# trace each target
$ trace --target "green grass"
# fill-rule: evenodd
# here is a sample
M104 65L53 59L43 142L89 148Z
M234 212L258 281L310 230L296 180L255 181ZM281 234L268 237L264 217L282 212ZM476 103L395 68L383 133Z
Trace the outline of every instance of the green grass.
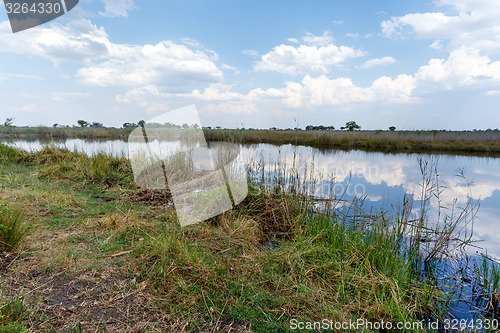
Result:
M20 256L25 258L12 264L16 272L26 276L34 270L45 279L61 273L82 276L106 275L112 277L125 276L134 281L134 286L148 286L143 289L121 290L113 299L141 290L149 301L150 312L161 311L171 325L178 325L187 331L222 330L230 327L258 332L288 331L291 319L313 321L325 318L338 321L361 318L373 321L417 321L430 314L435 317L443 316L442 300L444 296L431 279L421 276L420 266L426 258L421 255L421 244L418 240L405 242L413 227L408 223L410 207L406 202L398 214L391 218L382 214L361 220L333 214L331 208L319 213L312 213L312 204L302 191L300 181L291 174L281 173L272 180L259 169L250 178L250 195L234 209L207 221L180 229L173 207L162 202L133 201L142 191L134 185L130 164L126 159L110 157L102 154L90 157L78 152L48 147L39 152L14 154L0 166L0 194L3 202L24 207L23 214L37 232L26 237ZM85 329L88 321L77 310L59 329ZM48 323L36 316L25 319L9 319L11 323L20 322L32 331L40 331ZM44 312L33 299L32 313ZM296 190L285 192L283 183L291 183ZM100 295L93 290L78 293L94 295L96 303ZM42 284L37 291L51 293ZM58 317L63 318L66 310L60 308ZM352 210L359 211L362 207L353 206Z
M11 252L17 250L22 243L26 236L28 231L27 227L23 219L22 213L20 209L11 209L8 205L0 203L0 251Z
M23 322L27 317L29 313L28 309L24 302L24 298L14 299L3 299L3 296L0 300L0 333L27 333L28 331L25 326Z

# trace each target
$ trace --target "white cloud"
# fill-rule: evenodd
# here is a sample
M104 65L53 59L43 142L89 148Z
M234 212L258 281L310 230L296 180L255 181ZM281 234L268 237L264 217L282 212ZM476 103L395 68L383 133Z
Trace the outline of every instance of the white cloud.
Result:
M204 52L191 50L183 45L179 45L170 41L166 41L153 45L137 46L115 45L110 49L110 59L78 70L77 77L86 83L102 86L113 85L140 85L155 84L172 87L180 87L201 82L206 83L223 81L223 74Z
M341 63L350 58L360 57L364 55L363 51L354 49L346 46L338 46L331 44L319 47L313 46L301 45L297 47L282 44L273 48L273 50L262 56L260 61L255 64L256 71L274 71L286 74L293 75L306 74L314 76L324 75L330 72L331 66Z
M194 47L202 47L202 45L200 43L195 40L190 38L184 37L185 38L181 38L181 42L187 45Z
M385 76L375 80L370 87L358 87L348 78L330 79L323 75L315 78L307 75L299 82L286 82L284 87L263 89L259 88L254 89L245 94L232 91L233 86L222 84L213 84L201 91L197 89L189 93L159 93L155 86L151 86L131 90L124 95L119 95L115 98L118 102L138 104L142 101L150 101L157 97L164 99L181 101L185 103L193 103L197 102L210 103L213 107L217 105L228 110L240 110L246 113L257 110L270 109L274 106L278 106L292 109L303 108L313 109L319 107L345 105L376 102L385 103L405 103L419 101L411 95L416 85L416 81L414 77L402 74L394 79Z
M233 70L236 71L237 69L236 67L228 65L223 63L221 66L223 69Z
M136 101L153 96L159 96L160 94L156 86L152 85L148 85L143 87L137 88L127 91L125 95L117 95L116 97L116 101L120 103L129 103L132 101Z
M133 0L101 0L105 6L105 12L99 12L100 16L111 17L128 17L128 11L134 8L134 4Z
M381 23L383 33L388 37L401 35L406 33L405 28L410 28L417 38L423 38L437 40L445 40L449 41L448 48L450 51L456 49L464 45L478 49L482 51L488 51L500 52L500 19L500 2L495 0L437 0L437 5L449 8L458 13L455 15L448 15L442 12L414 13L392 18Z
M361 67L364 68L368 68L376 66L385 65L387 65L395 63L396 61L393 57L387 56L382 58L377 58L371 59L365 62Z
M346 37L353 38L359 38L360 36L360 34L358 33L348 33L347 32Z
M80 62L91 59L97 59L106 55L110 43L104 28L98 28L88 20L85 19L73 20L65 26L55 23L48 27L38 27L30 29L20 34L12 34L8 21L0 22L0 52L6 52L24 55L36 55L50 60L56 63L64 60Z
M36 55L50 60L57 64L64 60L84 63L86 67L78 69L76 77L83 82L100 86L112 85L139 86L154 84L182 89L187 85L202 83L211 83L223 81L223 73L214 62L218 59L218 54L211 50L192 50L184 45L177 44L171 41L163 41L155 45L140 45L118 44L110 41L104 28L98 28L87 19L71 20L67 25L53 24L48 27L38 27L27 31L22 34L12 34L8 22L0 22L0 52L6 52L24 55ZM183 40L189 42L193 40Z
M348 104L352 103L381 102L412 102L416 100L410 96L416 85L415 79L411 76L403 74L394 79L387 77L382 77L374 81L370 87L365 88L357 86L349 78L329 79L325 76L314 78L307 76L302 80L302 86L300 90L301 99L302 103L293 106L300 107L310 107Z
M224 69L233 71L234 76L235 75L239 75L240 73L240 72L236 67L223 63L222 62L221 67Z
M443 48L443 41L441 40L435 40L429 47L436 50L443 50L444 46Z
M297 44L299 41L297 38L288 38L287 40L293 43Z
M427 65L420 67L416 74L416 77L422 85L428 86L432 84L435 84L449 90L457 87L474 85L475 84L498 84L500 81L500 61L492 62L489 57L480 55L479 50L464 46L459 49L451 52L448 59L431 59Z
M324 46L329 44L333 42L334 38L330 35L328 31L325 31L322 36L317 36L310 33L306 33L306 35L302 37L302 40L306 43L310 45L319 46Z

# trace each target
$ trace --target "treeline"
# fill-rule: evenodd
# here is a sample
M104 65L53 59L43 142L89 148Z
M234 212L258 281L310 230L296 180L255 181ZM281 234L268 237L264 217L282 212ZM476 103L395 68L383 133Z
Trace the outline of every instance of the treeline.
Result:
M120 128L112 127L108 127L101 123L82 120L78 120L76 124L71 126L67 125L63 125L56 123L51 126L54 128L93 128L118 129L125 129L129 130L139 127L144 127L147 121L141 120L136 123L132 122L124 122ZM345 125L337 128L331 125L307 125L304 131L332 131L336 130L359 131L363 128L354 121L348 121ZM303 131L303 129L299 127L291 128L285 128L271 127L267 129L238 127L236 128L224 128L220 126L210 127L212 126L204 126L203 129L208 130L238 130L259 131L263 131L267 130L272 131ZM489 129L455 130L399 130L403 132L421 132L428 133L451 132L479 133L483 132L488 133L500 133L500 129L496 128L495 129L487 128ZM181 125L167 122L163 124L155 123L147 123L148 128L176 128L180 129L191 128L198 129L199 125L195 124L191 125L185 123ZM29 127L25 126L17 127L14 124L14 118L6 118L3 124L0 122L0 128L4 134L8 128L26 128L37 129L50 128L45 126ZM387 129L392 132L396 131L396 126L391 126ZM377 130L364 130L370 132L382 132L385 130L379 129Z

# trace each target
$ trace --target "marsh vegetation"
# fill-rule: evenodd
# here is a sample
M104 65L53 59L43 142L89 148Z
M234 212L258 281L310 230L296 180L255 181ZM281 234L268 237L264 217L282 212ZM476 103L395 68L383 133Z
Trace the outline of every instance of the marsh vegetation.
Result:
M0 271L2 286L0 327L5 332L104 330L124 332L143 331L160 332L207 331L288 331L291 320L313 321L325 318L337 321L362 318L371 321L418 321L430 318L444 318L457 286L457 280L440 281L439 270L457 259L449 253L460 251L471 240L467 232L457 239L457 231L465 230L476 207L471 203L454 215L441 216L441 223L433 224L426 212L428 200L424 200L417 217L413 215L414 206L410 198L403 198L391 214L366 212L360 199L347 203L337 196L317 202L310 194L315 180L280 165L267 165L258 159L249 165L249 196L234 209L207 221L184 228L180 228L170 197L167 192L141 189L135 185L129 159L100 154L89 156L83 153L49 146L34 152L20 151L0 144L0 194L3 213L1 235L7 245L2 248ZM498 305L489 299L498 288L498 272L486 261L482 270L477 270L478 300L490 307L482 315L495 317ZM437 194L436 175L430 166L423 163L422 194L429 199Z
M315 147L331 148L348 150L353 149L359 149L368 151L441 153L478 155L479 154L496 156L500 155L500 132L496 130L484 131L422 131L368 130L361 131L327 130L272 130L214 129L204 128L203 130L207 141L221 141L236 140L242 143L263 143L305 145ZM9 139L70 139L68 138L110 140L115 139L126 140L137 124L122 128L90 127L28 127L0 126L0 138Z

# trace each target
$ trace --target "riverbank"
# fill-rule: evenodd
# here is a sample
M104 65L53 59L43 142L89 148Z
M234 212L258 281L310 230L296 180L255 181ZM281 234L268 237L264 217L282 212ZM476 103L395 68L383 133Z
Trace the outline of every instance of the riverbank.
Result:
M45 140L50 139L81 139L104 140L127 140L129 135L133 129L127 128L87 127L26 127L4 126L0 126L0 138L9 139L24 139L28 140L41 139Z
M207 141L234 141L244 143L267 143L280 145L285 144L303 145L319 148L350 150L354 149L368 151L375 151L397 153L425 153L494 156L500 156L500 132L491 131L475 132L419 131L306 131L268 130L242 130L204 129L205 136ZM101 127L24 127L0 126L0 138L9 139L68 139L72 138L102 140L127 140L132 129L107 128Z
M242 143L259 143L303 145L321 148L348 150L356 149L367 151L375 151L397 153L431 153L464 154L495 156L500 156L500 132L452 132L430 131L308 131L289 131L249 130L205 130L205 135L208 141L218 141L235 140Z
M401 212L393 218L383 215L365 215L354 202L350 208L350 214L333 216L331 208L319 213L297 184L295 190L287 192L271 183L261 170L257 169L249 184L250 193L246 200L234 209L208 221L180 229L168 193L139 189L134 183L128 159L99 155L92 157L62 149L48 147L38 152L29 153L12 149L0 144L0 199L5 211L21 211L29 232L17 248L5 249L1 255L0 280L4 286L0 303L0 327L16 327L11 331L83 331L95 329L129 332L139 329L155 332L214 331L264 332L289 330L291 321L310 322L327 319L339 322L362 319L373 322L417 322L430 314L435 318L442 315L444 294L433 284L432 276L422 277L423 262L432 263L442 249L427 248L430 257L422 255L420 249L433 244L420 241L421 230L410 221L410 202L402 202ZM293 174L280 174L275 177L294 180ZM446 228L437 244L446 244ZM408 233L420 236L408 239Z

